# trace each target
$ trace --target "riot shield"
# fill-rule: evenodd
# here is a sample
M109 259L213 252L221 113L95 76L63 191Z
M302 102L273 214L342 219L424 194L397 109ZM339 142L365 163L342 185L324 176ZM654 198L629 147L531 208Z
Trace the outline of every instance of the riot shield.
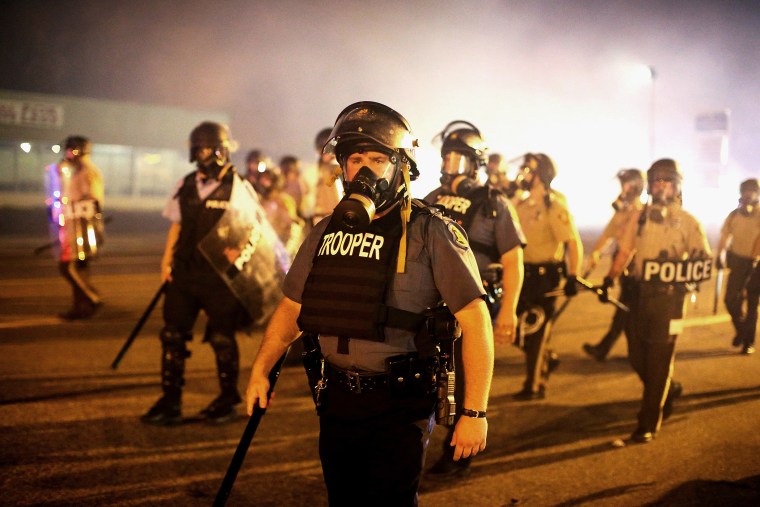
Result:
M65 219L66 239L69 243L68 247L71 252L72 258L80 260L90 260L96 258L104 241L104 233L103 218L97 201L93 199L83 199L66 205Z
M281 288L284 277L290 267L290 259L282 243L269 223L254 191L250 184L236 175L234 181L228 207L214 228L200 241L198 248L248 312L255 326L263 324L271 315L283 296Z

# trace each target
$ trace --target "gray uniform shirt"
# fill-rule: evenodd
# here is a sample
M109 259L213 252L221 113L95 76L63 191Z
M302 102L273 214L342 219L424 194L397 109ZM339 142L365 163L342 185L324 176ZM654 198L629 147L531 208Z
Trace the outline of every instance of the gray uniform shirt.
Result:
M461 228L456 223L440 215L428 216L418 216L408 225L406 273L395 273L389 287L386 305L417 313L436 306L442 298L454 314L476 299L483 297L484 293L474 257ZM339 354L337 350L338 338L333 336L320 336L320 344L326 360L337 367L359 371L380 372L385 370L385 359L391 356L416 351L413 332L394 328L385 328L385 342L349 339L349 354ZM305 282L312 267L314 255L323 233L330 220L329 215L316 225L300 248L286 277L283 286L284 295L296 302L301 303Z
M498 195L492 201L496 214L494 218L485 216L482 208L488 204L484 202L480 209L474 211L476 214L467 231L468 240L490 246L494 245L500 257L517 246L525 247L526 241L516 213L513 207L503 195ZM499 262L499 259L494 260L481 251L473 250L478 267L481 272L485 271L492 262ZM441 187L439 187L426 196L424 200L430 204L438 204L440 196L446 195Z

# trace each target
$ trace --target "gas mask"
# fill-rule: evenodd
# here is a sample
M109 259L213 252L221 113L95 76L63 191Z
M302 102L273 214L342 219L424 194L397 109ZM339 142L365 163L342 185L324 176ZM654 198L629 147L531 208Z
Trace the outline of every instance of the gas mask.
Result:
M220 172L227 162L228 156L227 148L221 147L214 147L210 153L203 159L199 158L199 152L205 147L195 146L193 148L193 156L198 170L204 177L214 179L218 177Z
M668 215L668 208L661 204L654 204L649 208L648 215L648 219L654 223L663 224Z
M339 217L341 225L347 230L364 229L373 221L377 210L376 205L382 194L387 192L390 186L389 181L383 178L378 178L370 168L363 165L348 185L345 197L339 202L333 212L334 217Z
M738 201L738 209L740 213L744 216L750 216L758 204L757 193L753 196L742 196Z
M443 174L440 179L443 188L449 190L452 194L463 197L467 195L472 190L480 185L478 181L465 175L457 175Z
M613 209L616 211L621 211L627 209L635 200L640 194L641 190L639 187L638 194L636 189L626 192L621 192L621 193L612 204Z
M445 154L442 162L441 175L440 181L443 188L455 195L461 196L465 196L473 189L480 185L476 178L478 166L476 162L468 156L462 153L455 151L450 151Z

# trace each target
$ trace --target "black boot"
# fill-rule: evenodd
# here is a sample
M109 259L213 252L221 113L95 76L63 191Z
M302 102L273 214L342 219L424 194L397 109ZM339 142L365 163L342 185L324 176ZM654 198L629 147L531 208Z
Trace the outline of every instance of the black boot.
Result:
M236 414L235 406L241 403L242 399L237 391L232 392L223 392L204 409L201 411L201 415L209 422L219 424L232 420Z
M239 350L235 338L230 336L214 333L207 338L216 354L217 371L221 394L206 407L201 413L210 423L222 423L231 420L236 414L235 406L240 404L242 400L238 390L239 364Z
M141 417L142 422L149 424L165 426L174 425L180 423L182 419L181 414L181 395L178 393L164 394L151 408L148 412Z
M149 424L162 425L172 425L181 422L181 393L184 380L185 359L190 355L185 346L185 339L179 334L164 330L161 335L163 343L161 364L162 384L163 395L146 414L141 417L142 421Z

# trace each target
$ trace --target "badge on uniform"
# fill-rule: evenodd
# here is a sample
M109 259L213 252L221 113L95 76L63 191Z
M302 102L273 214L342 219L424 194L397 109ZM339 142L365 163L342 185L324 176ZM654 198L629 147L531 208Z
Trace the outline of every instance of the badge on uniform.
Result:
M463 249L468 249L469 247L468 241L466 236L464 232L457 224L453 222L448 222L447 227L451 235L451 241L457 246Z

